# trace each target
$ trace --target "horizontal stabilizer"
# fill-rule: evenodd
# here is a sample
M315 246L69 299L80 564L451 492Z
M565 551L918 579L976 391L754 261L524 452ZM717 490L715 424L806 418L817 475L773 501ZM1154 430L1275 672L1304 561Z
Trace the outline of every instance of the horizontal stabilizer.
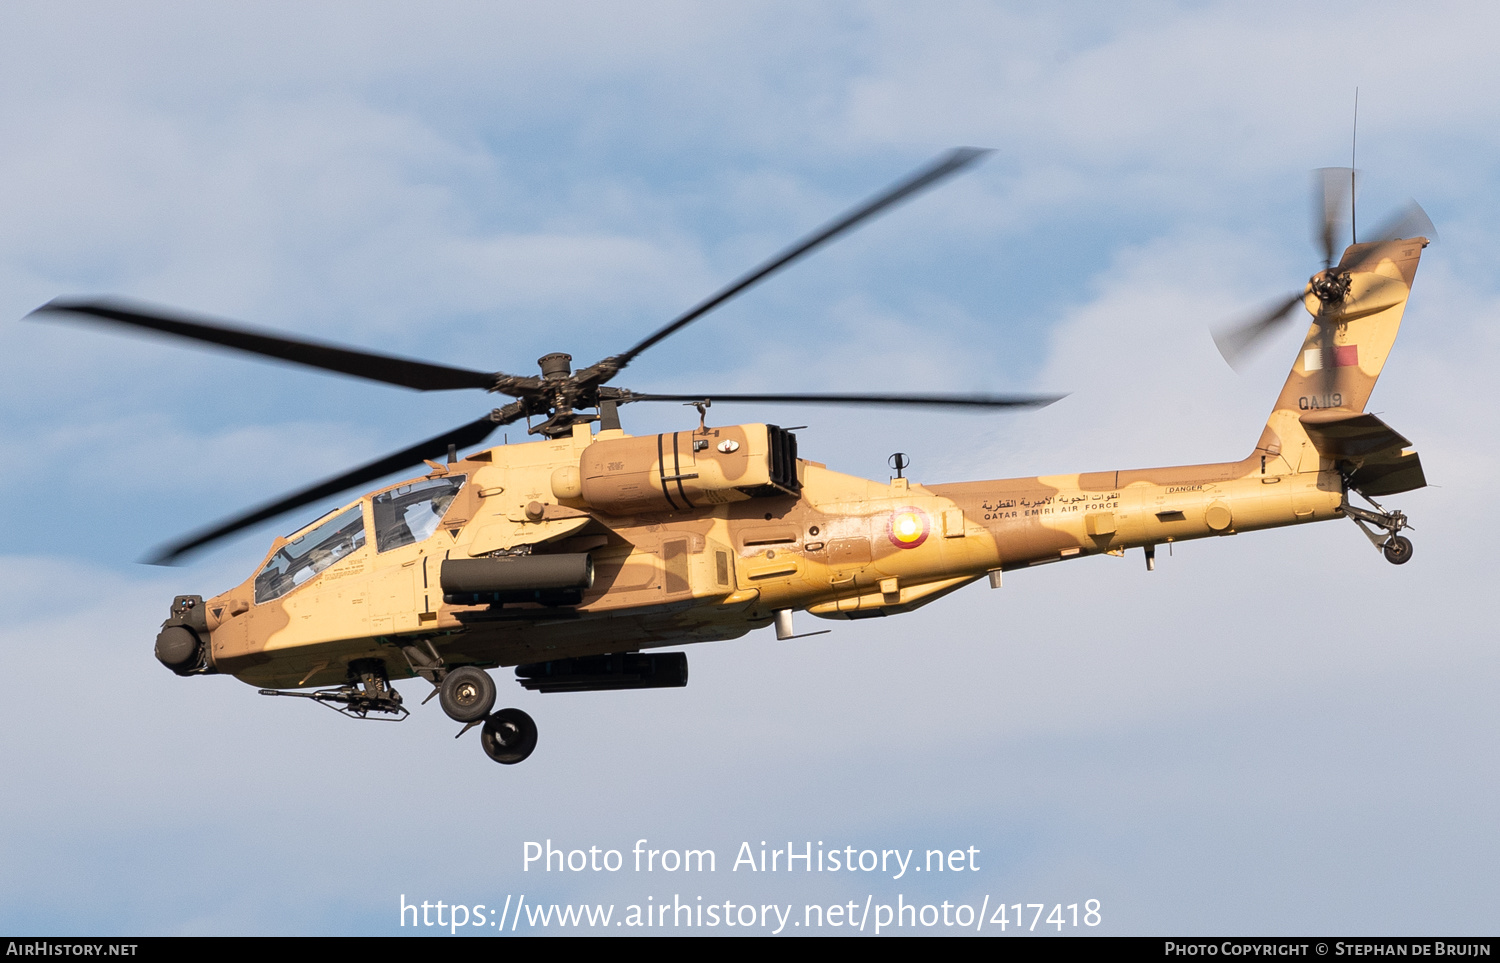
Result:
M1427 484L1417 452L1396 450L1382 453L1368 460L1349 476L1349 486L1368 497L1382 497L1422 488Z
M1397 453L1411 446L1411 442L1388 426L1373 414L1348 412L1330 409L1306 413L1300 420L1310 439L1321 455L1337 459L1367 459L1371 456L1388 451Z

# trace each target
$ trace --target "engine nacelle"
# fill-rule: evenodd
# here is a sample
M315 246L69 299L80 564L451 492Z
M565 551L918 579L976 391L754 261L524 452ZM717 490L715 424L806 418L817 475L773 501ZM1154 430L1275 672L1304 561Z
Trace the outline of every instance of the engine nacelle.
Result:
M597 440L584 451L580 460L580 497L591 507L617 516L656 511L678 511L756 498L797 494L801 488L797 470L796 437L790 432L775 425L755 424L647 436Z

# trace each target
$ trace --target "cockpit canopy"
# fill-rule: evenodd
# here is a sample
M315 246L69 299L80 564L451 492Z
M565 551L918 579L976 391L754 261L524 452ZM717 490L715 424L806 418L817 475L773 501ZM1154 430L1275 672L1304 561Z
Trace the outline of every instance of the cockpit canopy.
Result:
M464 481L466 476L458 475L426 479L400 486L377 495L371 501L377 553L425 540L432 535Z
M272 555L255 580L255 602L259 604L279 598L312 578L330 566L362 549L366 543L365 499L328 516L325 520L290 540ZM423 541L434 533L453 499L466 480L466 475L453 475L410 482L378 494L368 500L378 553Z

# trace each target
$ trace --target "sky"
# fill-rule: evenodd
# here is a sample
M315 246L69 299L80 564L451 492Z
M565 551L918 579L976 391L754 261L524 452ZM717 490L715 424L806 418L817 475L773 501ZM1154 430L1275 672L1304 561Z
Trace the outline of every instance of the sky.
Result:
M1500 879L1497 672L1481 484L1498 473L1500 317L1500 70L1490 48L1500 14L1483 4L949 4L47 3L0 7L0 487L12 509L0 549L0 646L11 669L0 705L0 935L500 934L499 907L613 906L611 930L521 920L514 934L645 933L623 922L631 905L756 906L752 924L649 931L741 935L805 929L806 906L951 906L984 924L886 926L879 935L1018 935L996 905L1061 907L1026 935L1493 934ZM781 247L954 146L992 147L987 161L798 264L643 355L618 382L639 391L1068 391L1047 410L983 416L715 405L710 421L797 424L802 455L877 479L896 450L924 483L1240 459L1251 449L1300 342L1294 324L1237 375L1217 356L1209 330L1287 295L1320 266L1308 228L1310 169L1349 164L1356 87L1361 224L1416 197L1438 227L1371 409L1416 443L1431 487L1389 499L1413 519L1414 560L1395 568L1345 521L1182 544L1148 573L1138 552L1013 573L896 619L797 625L831 634L779 643L770 630L689 649L692 684L680 690L538 696L495 674L503 700L538 719L540 746L524 765L497 767L432 704L399 726L357 722L220 677L177 679L150 652L173 595L222 592L255 568L270 540L336 503L259 527L171 570L138 563L155 544L481 415L494 399L461 393L420 394L67 322L22 319L52 297L111 294L437 362L526 373L542 353L567 350L579 366L623 349ZM735 861L770 849L965 853L945 871L759 872ZM550 840L557 849L622 853L621 870L543 870L525 846ZM637 848L714 851L714 873L632 868ZM622 412L636 434L695 422L691 410L639 404ZM464 905L470 925L419 925L401 902ZM862 931L825 920L817 935L874 935L876 908Z

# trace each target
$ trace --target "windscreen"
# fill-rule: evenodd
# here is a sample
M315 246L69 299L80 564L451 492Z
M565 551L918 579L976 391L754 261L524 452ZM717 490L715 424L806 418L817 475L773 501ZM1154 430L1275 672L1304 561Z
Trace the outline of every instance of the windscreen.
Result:
M280 597L336 562L361 548L366 540L361 505L355 505L289 543L276 553L258 575L255 581L255 601L261 603Z

